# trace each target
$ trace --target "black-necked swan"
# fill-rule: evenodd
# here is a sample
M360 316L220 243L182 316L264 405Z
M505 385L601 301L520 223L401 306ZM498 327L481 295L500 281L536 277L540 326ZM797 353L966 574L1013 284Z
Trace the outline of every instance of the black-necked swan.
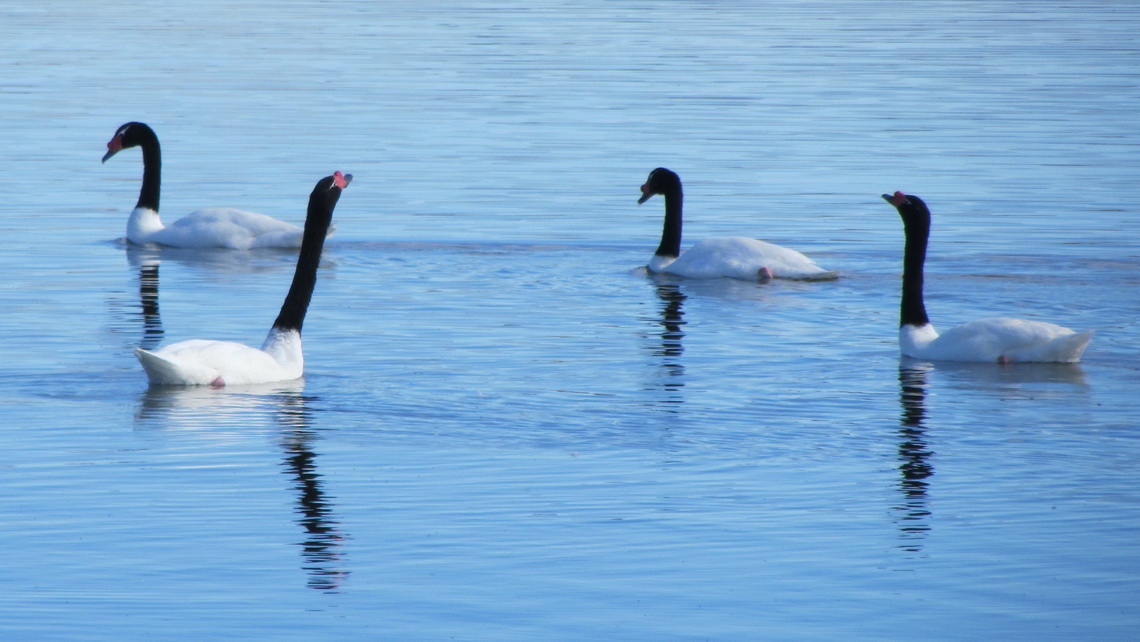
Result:
M1006 362L1045 362L1074 363L1079 361L1092 336L1092 331L1078 333L1070 329L1046 322L999 317L981 319L957 326L940 335L930 323L924 304L923 273L931 222L931 214L923 199L897 191L893 195L883 194L884 199L896 207L904 224L905 240L900 314L899 347L904 356L931 361Z
M301 330L316 282L318 266L335 205L352 178L338 171L318 182L310 195L303 239L292 284L276 319L260 349L229 341L191 340L171 344L153 352L138 348L135 352L145 371L151 384L172 385L205 385L218 386L265 383L297 379L303 375L303 360Z
M138 122L129 122L122 125L107 144L108 150L101 161L105 162L123 149L141 146L144 172L138 201L128 220L126 237L129 242L140 245L151 243L180 248L225 248L241 250L262 247L300 247L303 234L303 228L265 215L231 208L207 208L194 211L168 226L164 225L159 216L159 204L161 177L161 151L157 135L148 125Z
M727 277L746 280L766 281L772 278L804 280L823 280L837 278L837 273L820 267L811 259L797 251L747 237L722 237L703 240L681 255L683 189L679 176L667 168L657 168L652 171L641 188L642 195L638 201L640 205L656 194L663 195L665 203L665 217L661 242L647 268L651 273L665 273L689 278L704 279Z

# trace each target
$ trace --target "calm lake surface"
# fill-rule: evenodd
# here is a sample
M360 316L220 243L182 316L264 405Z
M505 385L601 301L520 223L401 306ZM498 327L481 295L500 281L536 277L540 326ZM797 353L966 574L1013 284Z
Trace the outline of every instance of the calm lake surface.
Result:
M96 3L50 0L0 7L0 166L7 194L0 204L0 439L5 553L0 564L0 635L6 639L750 639L1134 639L1140 627L1140 251L1136 248L1140 155L1140 4L1121 2L727 2L329 3L302 2ZM142 158L134 149L99 164L114 129L130 119L151 123L164 145L164 220L210 205L241 207L300 223L312 184L339 168L357 178L341 199L305 331L305 380L246 389L149 389L132 349L197 337L260 344L287 290L296 254L283 250L197 252L127 247L120 239L138 192ZM935 214L927 272L928 311L939 328L994 314L1052 321L1097 334L1080 365L947 365L899 360L896 341L902 232L897 213L878 196L898 189L924 197ZM801 250L843 277L823 283L670 280L641 272L661 233L662 199L637 206L638 187L657 165L677 170L687 187L685 246L712 235L751 235Z

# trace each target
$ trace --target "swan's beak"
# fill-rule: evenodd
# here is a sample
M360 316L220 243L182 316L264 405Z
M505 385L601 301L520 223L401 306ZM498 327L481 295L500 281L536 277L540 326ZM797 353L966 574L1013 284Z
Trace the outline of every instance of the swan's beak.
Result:
M653 196L653 194L647 184L643 184L640 189L641 189L642 195L639 199L638 202L639 205L643 203Z
M110 158L120 151L122 150L122 137L117 135L107 143L108 150L107 153L103 156L102 161L104 163Z
M896 191L893 195L883 194L881 195L884 200L896 207L899 207L907 203L907 198L905 194L900 191Z

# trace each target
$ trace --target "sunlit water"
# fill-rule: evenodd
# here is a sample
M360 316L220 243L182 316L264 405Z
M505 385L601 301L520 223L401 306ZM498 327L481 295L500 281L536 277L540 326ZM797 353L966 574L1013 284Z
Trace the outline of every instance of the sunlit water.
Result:
M0 8L4 200L0 205L0 359L6 555L0 565L0 632L10 639L938 639L1132 639L1140 626L1140 486L1137 206L1140 7L1114 2L797 3L770 7L735 2L456 4L209 3L110 7L67 0ZM191 337L261 342L287 288L295 256L288 251L198 252L129 249L119 242L142 169L134 150L99 165L106 140L126 120L149 121L163 141L165 218L205 205L233 205L300 222L312 183L338 168L357 177L340 202L306 329L306 379L247 389L150 389L131 351ZM899 189L924 196L935 214L927 283L929 313L939 327L1000 313L1097 331L1082 365L937 365L899 360L895 341L902 234L897 215L878 195ZM804 251L843 277L827 283L692 282L649 278L641 270L660 234L661 199L637 207L638 187L656 165L678 170L686 186L686 244L717 234L754 235Z

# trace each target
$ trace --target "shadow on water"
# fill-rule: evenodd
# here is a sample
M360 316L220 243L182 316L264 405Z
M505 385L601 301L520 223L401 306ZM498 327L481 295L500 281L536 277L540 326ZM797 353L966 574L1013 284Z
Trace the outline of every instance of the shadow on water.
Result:
M301 542L302 568L308 576L307 586L329 593L338 590L350 573L344 569L344 542L349 538L342 533L334 514L334 504L322 487L314 445L320 436L312 424L311 398L303 395L303 380L221 390L204 387L152 386L141 396L136 414L136 422L152 425L166 431L190 431L237 439L247 439L252 428L261 425L278 430L284 455L282 467L291 480L297 493L296 507L297 521L306 536Z
M899 484L902 500L895 508L899 528L903 541L901 548L909 552L919 552L930 529L928 521L931 514L928 505L928 479L935 473L929 460L932 454L927 441L925 428L927 378L930 366L922 364L900 364L899 373L901 413L900 417L898 455L901 478Z
M661 391L665 393L662 403L668 406L683 404L684 399L681 393L684 386L685 369L681 358L684 352L682 340L685 335L682 329L685 324L683 306L686 296L676 283L657 282L655 292L661 305L658 315L651 320L662 328L658 334L659 344L651 345L651 353L660 363L654 382L647 387L646 391Z

